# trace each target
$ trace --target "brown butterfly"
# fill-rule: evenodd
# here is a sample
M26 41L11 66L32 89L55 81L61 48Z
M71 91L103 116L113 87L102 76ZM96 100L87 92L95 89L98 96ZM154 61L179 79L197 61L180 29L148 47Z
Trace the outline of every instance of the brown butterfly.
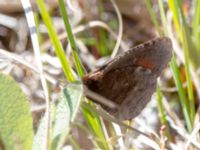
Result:
M161 37L163 38L158 38L137 46L116 57L112 60L94 72L88 74L82 78L84 85L90 90L110 100L120 106L116 109L112 109L105 105L100 104L107 112L121 120L131 119L137 116L143 109L150 100L152 95L156 89L157 79L160 75L163 69L166 67L172 56L172 44L170 39L166 37ZM90 97L89 94L85 96Z

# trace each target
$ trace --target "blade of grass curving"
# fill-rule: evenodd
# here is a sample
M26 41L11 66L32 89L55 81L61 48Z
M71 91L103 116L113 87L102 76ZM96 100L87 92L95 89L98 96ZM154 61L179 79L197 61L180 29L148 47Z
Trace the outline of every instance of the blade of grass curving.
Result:
M180 101L183 113L186 123L188 131L191 132L192 130L192 126L189 110L189 106L187 102L186 94L183 88L182 83L180 76L179 68L178 67L176 61L175 56L173 56L171 61L170 63L170 67L172 71L174 80L175 80L176 86L177 86L180 99Z
M117 38L116 43L111 55L111 58L114 58L116 55L119 49L120 44L122 41L123 26L122 16L118 7L115 1L116 0L110 0L110 1L114 8L115 9L118 21L118 24L119 28Z
M157 84L156 96L157 94L157 101L158 105L159 115L161 123L161 124L166 126L166 131L165 129L164 133L168 138L170 141L172 140L171 135L169 131L169 126L168 126L166 117L164 108L162 100L163 96L161 92L160 88Z
M71 28L68 17L64 1L62 0L57 1L59 2L59 5L62 16L64 22L65 28L66 29L69 41L72 51L73 56L75 63L75 64L79 77L82 77L84 74L84 70L78 55L78 51L74 38Z
M52 24L52 22L49 15L47 11L47 9L45 5L43 0L37 0L37 3L39 8L41 12L42 18L47 28L48 32L49 35L55 49L56 54L58 57L60 61L64 72L66 77L67 77L68 81L72 82L73 81L75 80L74 76L73 76L71 68L67 59L66 58L64 51L64 49L62 47L55 30Z
M157 18L156 20L156 16L153 10L151 5L150 0L145 0L146 6L150 15L152 21L160 36L161 34L162 36L162 32L161 32L159 24Z

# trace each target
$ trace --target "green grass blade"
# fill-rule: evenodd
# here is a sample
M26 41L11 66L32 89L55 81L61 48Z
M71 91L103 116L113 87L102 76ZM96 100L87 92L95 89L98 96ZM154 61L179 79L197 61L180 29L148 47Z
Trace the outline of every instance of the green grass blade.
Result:
M59 2L59 5L63 20L64 20L65 29L66 29L69 41L72 51L73 56L75 63L75 64L79 77L82 77L84 74L84 70L78 55L78 51L75 40L74 39L74 38L71 28L68 17L64 1L62 0L57 1Z
M69 64L68 60L66 58L64 51L56 33L56 32L52 24L52 22L49 15L47 11L47 9L43 1L44 0L37 0L38 6L41 12L42 18L47 28L48 32L49 35L55 49L56 54L58 57L60 61L65 74L68 80L69 81L71 82L75 80L74 75L73 77L72 71Z
M99 116L95 111L94 113L91 109L90 111L87 107L82 106L83 110L82 110L84 118L88 119L87 120L87 123L90 129L90 130L93 134L93 135L99 139L101 140L96 140L96 142L100 149L107 150L109 150L109 147L107 143L106 144L106 139L102 128L101 123Z
M179 11L178 11L180 6L180 2L181 4L180 0L168 0L168 4L169 8L171 11L173 15L173 19L174 25L176 29L177 34L178 32L178 37L181 38L182 37L181 34L182 36L181 31L180 20L179 15Z
M95 116L93 112L88 110L85 108L83 108L83 112L82 110L85 119L88 124L88 125L91 129L92 132L99 141L97 141L98 146L103 149L108 149L108 145L107 145L104 133L101 127L102 126L97 113ZM63 0L59 0L59 4L62 16L64 20L65 26L69 39L69 41L73 51L73 54L77 70L78 73L80 77L82 77L84 73L83 69L78 56L77 52L78 52L75 42L72 32L69 22L69 21L66 10ZM103 142L98 142L100 141L105 141Z
M97 46L100 52L101 56L107 56L109 53L107 46L108 42L108 37L107 39L106 31L105 30L100 28L98 31L100 32L98 32L99 34L99 40L97 44Z
M172 60L170 63L170 67L171 67L178 91L179 92L180 100L184 116L186 121L187 127L189 132L191 132L192 128L193 120L191 117L193 114L194 116L194 112L191 113L191 111L194 111L194 107L190 108L187 102L187 98L183 88L182 83L180 77L180 73L177 65L175 60L175 56L173 56ZM179 13L177 17L182 17L179 19L180 18L175 18L182 21L183 26L182 26L184 31L188 34L189 32L188 27L185 20L185 16L184 16L181 8L180 1L176 1L174 4L178 10L178 14ZM158 0L159 4L159 7L161 15L162 24L164 28L164 32L167 37L168 34L167 23L162 0ZM185 55L187 66L184 67L186 67L186 71L189 71L186 73L187 77L187 81L190 85L191 77L190 79L189 66L189 57L188 59ZM191 88L192 87L188 87L188 91L190 95L191 101L190 99L190 104L192 107L193 103L193 92ZM187 37L187 41L184 41L188 49L190 46L190 42L191 40L189 34ZM182 33L180 36L182 42L183 38ZM187 53L186 54L187 56Z
M186 32L183 28L183 44L184 54L185 68L186 76L187 84L187 88L190 107L189 106L190 110L190 117L193 125L195 114L195 110L194 97L193 88L192 81L190 73L190 69L189 56L189 51L191 50L189 41L187 31Z
M191 122L193 125L194 120L195 110L194 97L193 90L192 81L190 73L190 68L191 62L192 60L195 66L197 64L195 60L195 51L191 48L193 47L192 42L191 36L190 35L189 26L186 21L186 19L183 12L182 8L180 6L179 11L180 15L182 24L181 23L182 33L182 40L181 42L183 43L184 57L185 69L186 75L187 87L189 102L189 110ZM189 54L189 50L190 52L190 57Z
M158 0L160 13L162 24L164 32L164 35L167 36L169 35L168 31L166 18L164 10L163 1L162 0Z
M179 68L178 67L176 61L175 56L173 56L171 61L170 63L170 67L172 70L173 75L176 85L177 86L180 99L180 101L182 108L183 113L186 123L189 133L190 132L192 131L192 124L189 111L189 106L187 102L186 94L183 88L182 83L180 76Z

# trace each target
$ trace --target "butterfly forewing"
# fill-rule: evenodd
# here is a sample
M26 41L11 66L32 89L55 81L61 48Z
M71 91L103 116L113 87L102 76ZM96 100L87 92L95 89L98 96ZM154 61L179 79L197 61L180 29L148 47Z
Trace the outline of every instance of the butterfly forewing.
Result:
M111 109L106 106L101 104L103 108L116 117L121 120L131 119L137 116L150 100L152 95L155 90L156 86L156 81L161 72L167 65L171 57L172 53L172 48L170 39L166 38L159 38L135 47L121 55L115 58L96 71L87 75L83 77L83 82L87 87L87 88L96 93L114 102L119 105L119 109Z

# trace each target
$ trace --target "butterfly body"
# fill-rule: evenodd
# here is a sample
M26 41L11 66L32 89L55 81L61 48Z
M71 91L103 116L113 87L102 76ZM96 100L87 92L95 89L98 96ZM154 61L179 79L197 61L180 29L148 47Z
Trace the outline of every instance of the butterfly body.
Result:
M116 109L112 109L104 105L100 105L112 115L116 117L121 120L131 119L137 116L151 99L151 96L154 92L156 88L156 84L157 78L161 74L162 70L166 67L172 55L172 47L170 39L165 37L163 38L159 38L145 43L141 45L135 47L118 56L100 68L96 71L89 74L83 77L83 82L86 87L90 90L112 101L120 107Z

